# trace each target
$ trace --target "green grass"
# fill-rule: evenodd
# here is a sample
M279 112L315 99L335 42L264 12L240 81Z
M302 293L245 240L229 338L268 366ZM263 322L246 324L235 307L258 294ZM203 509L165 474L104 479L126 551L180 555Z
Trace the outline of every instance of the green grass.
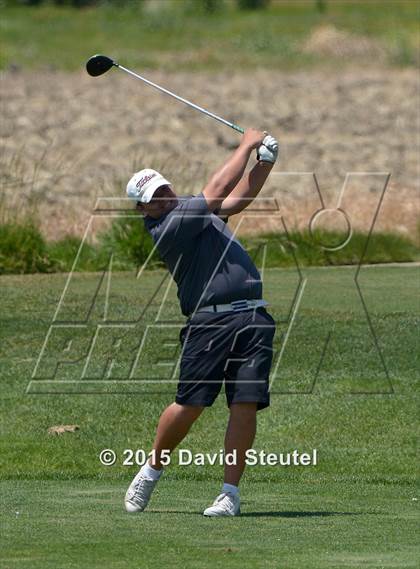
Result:
M168 468L146 513L132 518L124 513L121 498L137 466L122 466L124 449L150 448L160 411L173 400L175 384L158 381L152 386L160 395L146 394L142 380L130 386L133 393L126 393L119 379L124 376L124 365L116 366L108 384L99 378L92 394L87 383L63 384L64 378L77 379L80 365L60 372L54 386L36 379L27 387L66 280L66 274L0 277L2 299L0 420L2 517L2 545L0 565L7 568L144 567L238 568L243 567L326 568L414 568L418 557L416 483L416 429L418 406L418 291L419 267L363 267L358 282L389 374L390 383L377 357L354 281L355 268L305 268L306 286L282 360L281 373L274 378L271 407L260 413L255 449L273 452L318 449L318 467L248 467L242 484L243 516L228 520L204 520L200 514L220 489L222 466L183 467L175 463ZM146 318L150 324L166 292L159 286L166 271L149 271L137 281L131 273L116 273L109 292L108 319L133 320L150 300ZM275 347L278 351L298 279L293 269L265 269L264 295L277 322ZM213 406L205 411L181 446L196 452L216 452L222 447L227 415L223 392ZM58 318L74 322L81 317L99 283L99 274L79 273L70 286ZM156 377L156 362L171 355L167 333L150 344L145 376ZM173 289L165 306L165 320L183 325ZM312 393L308 395L326 334L333 329L333 336ZM47 435L47 428L56 424L79 424L80 430L57 437ZM90 316L89 330L100 321L104 299L104 282ZM102 467L97 456L103 448L113 448L119 457L113 467ZM92 376L106 363L109 346L101 345L92 360ZM44 371L50 369L58 353L46 350ZM140 321L128 337L141 337L146 322ZM122 364L131 356L122 346ZM168 335L177 343L177 329Z
M285 1L271 3L268 9L257 11L239 11L230 3L225 3L225 8L211 15L205 14L201 10L188 8L191 4L179 0L149 4L143 11L135 1L125 6L108 5L80 10L46 4L39 7L16 7L10 2L1 8L2 68L14 65L20 68L50 68L79 71L90 54L104 52L130 66L145 68L227 70L260 67L287 69L317 65L343 65L345 60L304 54L301 49L303 42L317 26L324 24L376 39L387 48L390 65L413 65L417 62L419 11L417 3L408 0L381 2L355 2L329 1L326 13L320 15L313 0L295 2Z
M66 569L84 567L92 569L183 567L194 569L251 567L256 569L347 568L416 568L415 556L418 542L416 534L416 503L412 501L413 493L408 487L368 486L362 483L325 482L301 484L285 483L270 486L264 483L244 483L243 516L232 519L206 519L201 516L202 506L212 501L219 485L192 481L187 483L169 478L156 489L154 504L145 514L130 517L123 512L121 501L125 488L123 484L86 482L75 484L67 482L8 482L1 485L5 500L5 523L3 527L2 567L9 569L31 567L35 569L54 568Z

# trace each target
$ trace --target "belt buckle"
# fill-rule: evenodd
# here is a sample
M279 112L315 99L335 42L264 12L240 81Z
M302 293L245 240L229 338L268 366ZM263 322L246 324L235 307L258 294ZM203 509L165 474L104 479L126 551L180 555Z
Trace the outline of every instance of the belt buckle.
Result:
M248 300L239 300L237 301L233 301L230 303L233 311L238 311L248 308Z

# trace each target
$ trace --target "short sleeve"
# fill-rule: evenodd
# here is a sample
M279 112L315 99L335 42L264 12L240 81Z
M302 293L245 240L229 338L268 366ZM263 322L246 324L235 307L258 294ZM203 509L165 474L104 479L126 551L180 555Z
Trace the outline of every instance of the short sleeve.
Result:
M161 235L161 246L169 250L174 244L181 245L184 243L189 243L205 229L212 224L211 213L208 207L207 202L202 192L199 195L186 198L181 198L179 204L167 215L164 223L159 232Z
M208 226L212 223L211 218L211 213L208 207L207 202L202 192L201 193L182 202L180 207L175 208L171 213L175 215L177 219L173 222L177 227L177 236L180 238L191 238L196 236Z

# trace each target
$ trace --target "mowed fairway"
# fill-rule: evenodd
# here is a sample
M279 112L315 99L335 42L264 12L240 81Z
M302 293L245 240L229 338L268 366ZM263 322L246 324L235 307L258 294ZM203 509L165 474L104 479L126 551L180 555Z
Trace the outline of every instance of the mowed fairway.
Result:
M155 383L146 385L139 370L135 381L124 381L129 350L120 344L123 355L111 370L104 364L114 348L106 341L99 343L86 380L80 378L84 363L68 365L74 354L69 344L68 364L59 366L55 379L43 380L66 353L49 343L32 382L31 377L66 281L66 275L1 276L2 305L1 480L1 568L208 568L385 568L418 567L418 491L415 484L418 398L418 301L419 267L363 267L358 282L362 298L354 282L355 267L304 269L300 280L296 271L271 269L264 272L264 296L277 323L270 409L260 412L255 449L269 452L318 451L318 466L249 466L241 485L242 516L229 519L204 519L201 514L221 489L222 466L182 466L174 463L166 471L146 512L134 517L123 512L124 491L138 467L123 465L124 449L150 449L159 413L172 400L176 385L168 372L157 374L157 362L168 362L169 347L156 339L148 345L146 377L155 377ZM166 321L176 325L170 335L174 340L185 319L180 316L173 288L166 296L165 271L149 271L137 281L129 273L115 273L110 286L105 280L98 289L98 274L80 274L71 282L61 305L62 322L81 322L87 313L92 330L103 319L104 303L108 320L135 322L134 333L142 334L146 322L152 324L162 301ZM181 446L194 452L217 452L222 446L227 414L223 391L214 406L203 414ZM60 424L78 424L80 430L60 436L47 435L48 427ZM114 466L102 466L97 455L105 448L113 449L118 457ZM97 290L96 302L90 312L83 312ZM145 318L137 323L141 307L149 305ZM87 350L75 342L80 357Z
M337 483L333 479L298 483L248 483L243 486L243 513L241 517L225 519L203 518L201 508L218 488L217 484L195 481L178 481L169 476L154 496L154 503L147 511L137 516L129 516L121 510L123 484L88 481L69 482L45 481L4 482L1 487L6 497L6 524L3 531L2 568L30 567L39 568L135 568L186 567L205 569L211 567L248 568L324 568L328 567L379 568L416 567L416 531L415 508L411 502L412 492L404 485L367 484L363 482Z

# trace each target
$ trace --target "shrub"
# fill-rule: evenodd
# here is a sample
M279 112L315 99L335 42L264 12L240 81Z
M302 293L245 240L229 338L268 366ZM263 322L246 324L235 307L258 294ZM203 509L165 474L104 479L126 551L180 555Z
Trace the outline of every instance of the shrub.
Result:
M253 10L266 8L269 4L269 0L237 0L237 4L239 9L244 10Z
M108 262L105 252L85 241L82 246L82 239L75 236L68 236L65 238L51 243L47 245L48 256L56 272L70 272L71 270L80 271L100 271L107 268ZM74 265L78 254L77 262L75 266Z
M46 244L40 232L32 222L28 221L20 223L9 223L0 225L0 274L48 272L54 269L47 255L47 249Z
M82 241L80 237L70 236L58 241L47 243L33 221L11 222L0 225L0 274L11 274L43 272L68 272L72 270L78 271L102 271L108 268L111 255L113 256L112 270L131 270L142 266L149 257L154 248L153 239L147 231L141 218L128 217L116 219L110 228L102 232L98 237L98 243L94 245ZM329 244L333 246L343 242L343 236L337 232L318 231L311 235L307 232L292 231L287 235L283 233L270 233L257 236L240 237L240 241L258 266L262 260L263 246L267 245L265 253L266 267L284 267L293 266L296 260L300 266L357 265L361 260L363 264L418 261L420 257L419 244L397 234L387 233L372 234L367 244L367 234L355 232L348 243L342 248L335 251L325 249L323 245ZM154 256L148 263L147 268L166 268L164 263L156 250Z
M224 0L184 0L183 7L183 11L186 15L199 14L203 14L208 15L215 14L223 9L224 5Z
M203 9L206 13L214 13L221 10L223 7L223 0L201 0L202 5Z
M325 13L327 11L327 7L326 0L316 0L315 2L317 11L321 13Z
M267 267L293 266L296 260L300 266L314 266L357 265L361 260L363 264L398 262L410 262L419 259L419 249L412 241L400 235L389 233L373 233L368 242L366 233L355 232L349 241L343 248L333 251L324 248L321 244L338 244L343 242L343 236L338 232L317 231L312 237L308 231L301 232L295 231L287 235L283 233L271 233L257 237L247 237L240 239L252 258L257 262L262 251L262 245L267 243L266 258Z
M133 5L133 0L51 0L55 5L62 6L70 6L76 8L81 8L105 5L113 5L120 6ZM16 5L37 6L47 2L44 0L8 0L8 5L18 4ZM135 0L135 4L137 9L139 8L144 0Z
M129 217L116 219L109 230L101 234L99 238L101 248L108 256L113 253L114 257L113 268L117 270L138 267L144 263L152 251L154 247L153 239L144 226L143 220L139 217ZM162 259L154 259L150 267L164 266Z

